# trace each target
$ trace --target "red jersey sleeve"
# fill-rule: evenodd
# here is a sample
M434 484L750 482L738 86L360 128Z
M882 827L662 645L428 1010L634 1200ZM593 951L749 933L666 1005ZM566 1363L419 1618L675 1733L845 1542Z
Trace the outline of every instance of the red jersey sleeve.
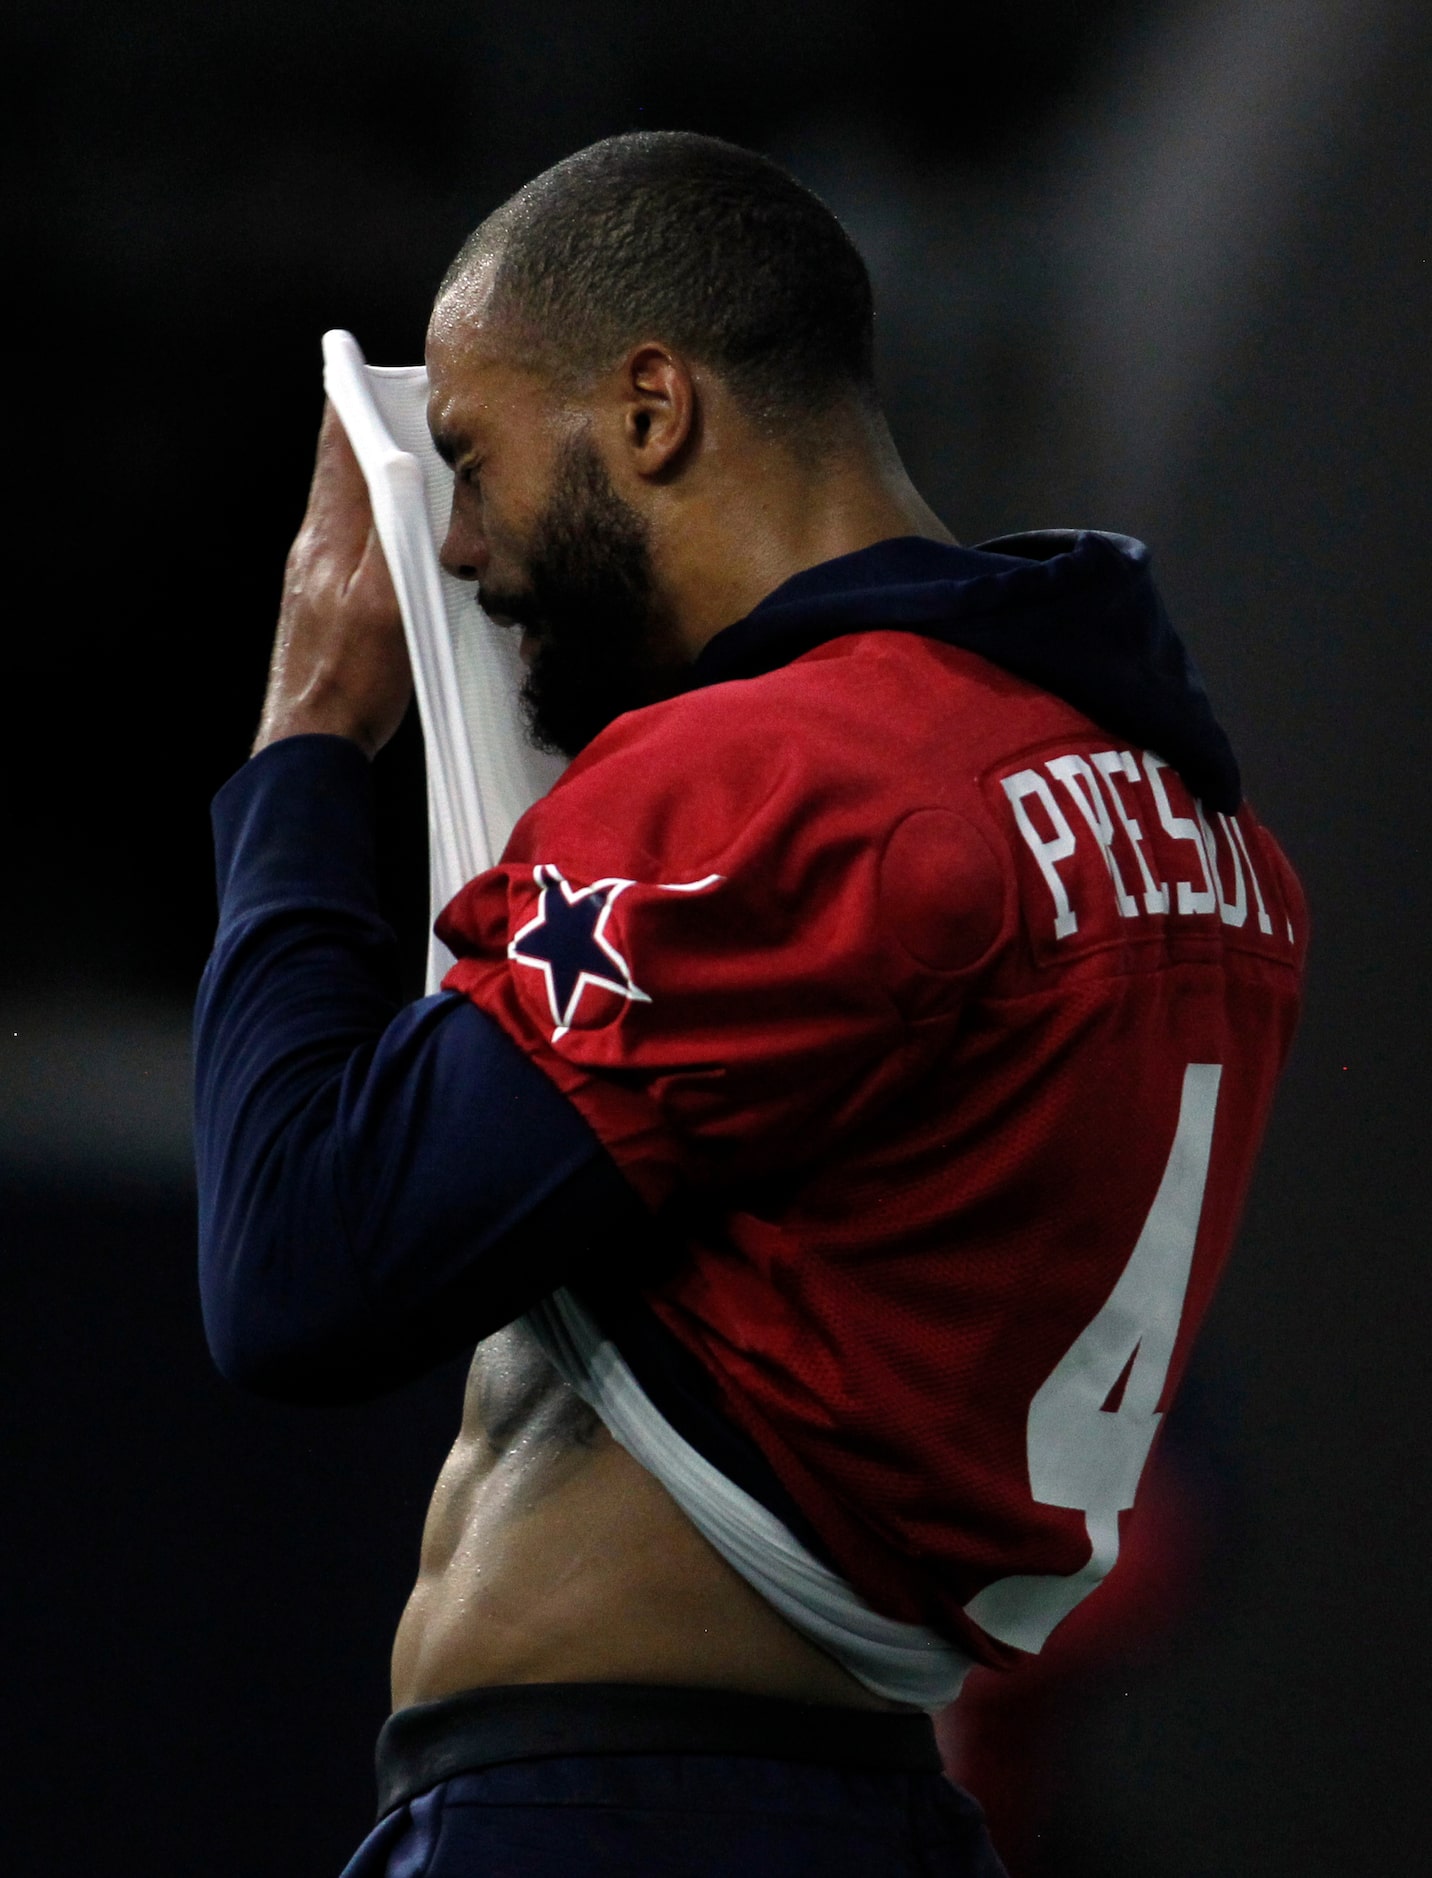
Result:
M757 725L742 720L739 686L726 686L628 715L609 727L517 825L500 864L470 883L444 911L436 930L458 959L445 980L499 1022L575 1103L639 1191L655 1206L681 1185L730 1187L829 1153L903 1084L958 1013L963 978L1002 930L1011 891L992 847L978 829L949 811L894 808L833 722L827 734L817 709L785 727L767 704Z

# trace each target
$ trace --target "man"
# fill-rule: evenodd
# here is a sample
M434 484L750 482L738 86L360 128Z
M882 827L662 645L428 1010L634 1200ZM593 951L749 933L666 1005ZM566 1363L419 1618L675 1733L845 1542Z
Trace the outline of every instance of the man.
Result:
M774 165L714 140L667 132L607 140L539 176L472 236L440 289L428 334L432 434L456 475L444 564L521 634L533 736L575 760L438 924L457 961L441 995L397 1008L390 935L375 911L366 761L396 730L410 695L400 624L355 464L331 412L288 576L256 754L215 802L222 922L199 1002L197 1059L203 1303L215 1360L245 1386L302 1400L373 1394L477 1342L460 1435L438 1483L393 1658L394 1712L379 1743L380 1822L350 1872L996 1873L977 1807L939 1774L930 1721L971 1662L1015 1664L1100 1580L1229 1243L1295 1018L1306 921L1294 876L1240 797L1236 763L1153 590L1139 543L1079 532L962 548L909 484L874 398L869 281L835 219Z

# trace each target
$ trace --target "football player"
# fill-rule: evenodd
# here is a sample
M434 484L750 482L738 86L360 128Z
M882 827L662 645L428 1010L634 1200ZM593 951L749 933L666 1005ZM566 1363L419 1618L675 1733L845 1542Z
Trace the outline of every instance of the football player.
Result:
M380 1819L350 1873L998 1873L977 1805L942 1775L931 1721L974 1662L1016 1669L1115 1564L1125 1515L1231 1242L1297 1009L1307 918L1292 870L1241 795L1235 758L1155 590L1142 544L1098 531L1044 532L961 546L908 480L875 397L867 271L835 218L764 158L701 136L665 132L608 139L540 175L479 227L449 269L429 323L430 429L455 476L444 562L521 641L532 736L573 761L437 925L456 962L441 993L401 1008L374 885L369 760L398 727L411 692L399 616L354 458L331 411L287 578L256 752L215 801L221 923L199 1000L197 1044L202 1297L214 1360L240 1386L302 1401L372 1396L476 1344L460 1434L438 1481L392 1663L394 1710L379 1743Z

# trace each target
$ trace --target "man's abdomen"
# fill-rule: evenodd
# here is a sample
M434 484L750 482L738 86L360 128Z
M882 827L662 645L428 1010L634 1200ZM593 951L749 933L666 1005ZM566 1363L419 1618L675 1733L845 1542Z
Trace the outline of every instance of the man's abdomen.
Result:
M515 1324L480 1345L470 1374L462 1428L438 1480L425 1529L419 1575L398 1628L392 1659L393 1706L404 1707L479 1686L555 1681L640 1681L729 1688L872 1708L891 1708L786 1623L702 1538L658 1482L624 1451L558 1377L527 1333Z

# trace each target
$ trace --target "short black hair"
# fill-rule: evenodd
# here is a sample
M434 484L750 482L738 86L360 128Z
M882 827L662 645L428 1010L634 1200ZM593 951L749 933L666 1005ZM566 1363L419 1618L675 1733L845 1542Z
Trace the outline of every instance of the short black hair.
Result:
M531 181L475 229L447 272L439 296L488 255L495 258L494 314L513 318L553 376L583 381L605 369L642 338L660 338L715 370L756 420L780 425L822 415L843 400L874 401L873 302L869 277L861 256L835 216L814 194L768 158L722 140L690 132L658 131L616 135L576 152Z

